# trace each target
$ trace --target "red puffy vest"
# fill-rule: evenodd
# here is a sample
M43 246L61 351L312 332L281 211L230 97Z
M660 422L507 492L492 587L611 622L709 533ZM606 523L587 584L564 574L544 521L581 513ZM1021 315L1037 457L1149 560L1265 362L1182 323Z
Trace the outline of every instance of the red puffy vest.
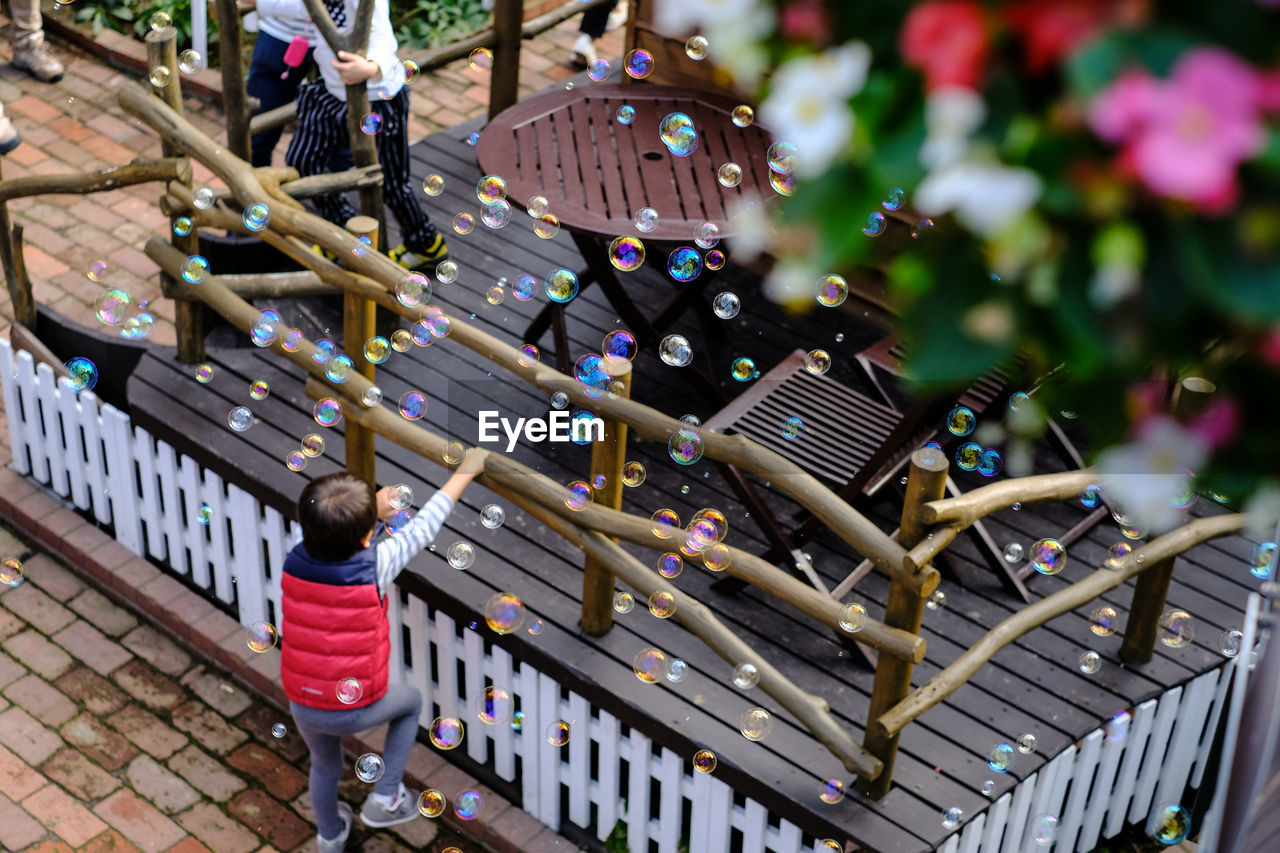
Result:
M376 581L376 559L374 547L366 548L344 561L332 562L315 560L301 543L292 550L284 562L282 580L281 677L286 694L292 702L323 710L350 710L377 702L387 692L390 645L386 601L379 596ZM349 703L339 700L339 683L352 678L359 680L359 697Z

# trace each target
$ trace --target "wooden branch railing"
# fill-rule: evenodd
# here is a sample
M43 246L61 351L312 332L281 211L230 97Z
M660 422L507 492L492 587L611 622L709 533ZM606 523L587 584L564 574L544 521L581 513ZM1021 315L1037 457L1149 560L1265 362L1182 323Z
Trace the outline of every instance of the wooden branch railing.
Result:
M1025 634L1053 618L1082 606L1149 568L1171 558L1202 542L1241 531L1249 520L1247 514L1229 514L1196 520L1133 551L1121 568L1102 567L1081 580L1009 616L994 627L955 661L879 718L869 722L868 729L886 738L898 733L910 722L957 690L999 651Z
M190 180L192 172L190 162L185 158L168 157L155 159L139 157L128 164L87 173L48 175L30 175L0 182L0 204L17 198L49 194L83 194L109 190L152 181Z

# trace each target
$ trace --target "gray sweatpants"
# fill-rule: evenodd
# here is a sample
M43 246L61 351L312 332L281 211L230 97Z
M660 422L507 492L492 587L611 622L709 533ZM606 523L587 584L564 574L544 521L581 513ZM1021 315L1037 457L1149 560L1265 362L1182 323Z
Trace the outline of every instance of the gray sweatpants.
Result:
M383 723L389 724L382 756L386 772L374 785L374 792L390 797L398 792L405 766L418 731L422 699L417 689L407 684L391 684L383 698L369 705L349 710L321 710L291 702L290 707L296 727L310 749L310 794L320 835L327 839L335 839L342 833L342 823L337 810L339 781L345 765L341 737L372 728Z

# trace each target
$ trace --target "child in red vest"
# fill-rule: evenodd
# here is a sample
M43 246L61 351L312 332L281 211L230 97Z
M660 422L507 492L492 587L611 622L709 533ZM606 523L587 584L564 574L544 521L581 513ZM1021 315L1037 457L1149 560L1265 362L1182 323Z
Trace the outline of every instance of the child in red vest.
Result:
M366 827L387 827L416 819L418 792L406 790L401 778L418 730L422 702L418 689L403 683L389 684L389 631L386 596L399 572L434 538L468 484L482 471L487 451L472 448L447 482L396 535L371 547L376 520L389 518L396 510L391 506L392 487L375 492L370 484L346 472L318 478L304 488L297 507L304 540L290 552L283 565L281 677L296 726L310 750L310 791L318 829L317 848L321 853L341 853L349 836L353 814L351 807L338 801L337 788L344 766L342 737L388 723L383 759L384 771L359 813Z

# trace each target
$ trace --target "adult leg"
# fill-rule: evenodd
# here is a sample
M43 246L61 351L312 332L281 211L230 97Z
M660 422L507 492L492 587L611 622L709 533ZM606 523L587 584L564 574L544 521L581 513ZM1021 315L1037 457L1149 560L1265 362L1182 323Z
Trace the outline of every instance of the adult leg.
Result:
M304 176L319 174L328 168L333 151L340 143L346 132L346 103L331 95L319 81L302 86L298 95L299 123L286 153L286 163ZM342 194L331 194L314 198L317 209L327 219L341 226L358 213L350 202Z
M266 112L294 101L306 74L306 69L312 53L309 49L301 66L295 68L284 64L284 55L290 44L286 42L260 30L256 39L246 89L248 95L257 99L260 104L259 112ZM253 166L270 166L273 152L283 132L283 127L277 127L254 135L251 141Z
M11 29L10 38L13 51L12 66L24 70L43 82L56 82L62 78L65 70L61 63L54 57L45 44L39 0L10 0Z
M391 209L399 224L403 241L410 251L420 253L429 250L439 234L411 185L407 135L408 89L402 88L391 100L375 102L374 109L383 118L383 125L376 138L379 158L384 175L383 190L386 203Z
M588 9L582 16L579 31L593 39L601 38L606 31L609 16L618 4L618 0L613 0Z
M9 118L4 114L3 104L0 104L0 155L7 154L17 147L22 142L22 137L14 126Z
M341 735L315 730L307 725L315 715L329 713L293 705L295 725L310 750L310 794L319 834L326 839L336 839L341 835L344 825L338 810L338 784L345 765L342 747Z

